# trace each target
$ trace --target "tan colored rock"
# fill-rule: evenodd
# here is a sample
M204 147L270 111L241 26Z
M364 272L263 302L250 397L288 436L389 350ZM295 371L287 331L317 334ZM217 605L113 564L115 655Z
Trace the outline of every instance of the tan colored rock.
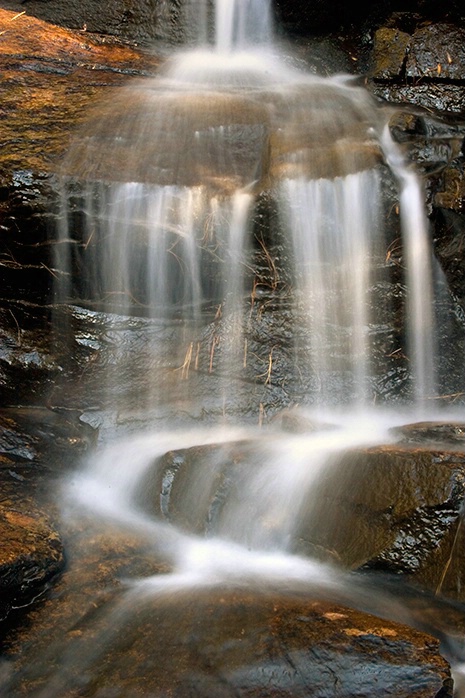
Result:
M383 27L375 31L374 41L373 64L371 75L375 80L388 80L399 77L404 69L407 54L411 41L410 35L395 28Z

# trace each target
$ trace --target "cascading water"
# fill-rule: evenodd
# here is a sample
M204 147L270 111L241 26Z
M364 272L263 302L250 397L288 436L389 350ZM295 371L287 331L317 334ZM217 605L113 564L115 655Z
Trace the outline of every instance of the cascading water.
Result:
M383 116L366 92L344 77L322 78L300 72L277 55L271 40L271 5L263 0L217 0L215 45L175 54L158 78L131 86L76 139L63 166L63 221L58 265L65 271L56 294L61 302L87 303L97 315L104 312L110 337L130 315L160 330L146 336L146 361L135 393L114 388L136 361L130 343L117 347L108 369L104 412L138 409L147 414L143 434L123 437L101 424L101 447L65 488L67 514L82 510L132 531L150 543L171 568L170 573L133 581L122 606L127 614L138 592L156 596L188 589L233 585L285 586L300 590L312 584L354 598L343 573L296 554L295 532L301 511L311 508L313 484L345 448L389 442L388 426L402 421L402 415L373 410L379 368L373 345L387 327L375 304L376 274L382 270L386 245L382 174L399 181L403 235L408 254L408 309L404 317L410 355L410 383L399 404L416 418L435 394L430 254L419 183L386 133ZM260 323L261 313L253 315L260 290L267 295L263 307L289 301L297 338L286 336L305 387L302 404L321 427L294 436L270 424L259 427L268 408L260 397L239 421L236 410L253 353L251 325ZM256 384L267 387L273 380L275 343L271 335ZM187 471L179 458L166 466L164 455L201 448L198 465ZM51 679L39 696L62 696L70 686L66 672ZM168 403L174 416L170 430L156 429L153 420ZM257 243L256 233L263 205L275 228ZM208 427L194 428L180 413L199 414L209 413ZM86 672L99 655L83 652L76 673ZM257 255L268 268L265 280L253 276ZM197 3L198 16L208 18L209 3ZM118 628L118 612L107 621ZM110 642L103 630L96 641ZM71 663L72 647L63 661ZM130 320L122 336L132 332Z

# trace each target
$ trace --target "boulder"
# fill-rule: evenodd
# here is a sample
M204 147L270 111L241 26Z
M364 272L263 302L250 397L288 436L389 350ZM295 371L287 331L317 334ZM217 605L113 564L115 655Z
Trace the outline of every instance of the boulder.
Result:
M223 585L192 590L164 587L169 593L150 593L150 579L147 588L124 590L115 575L129 559L128 552L135 550L128 540L122 546L94 534L91 538L84 536L88 553L60 583L59 593L33 612L34 624L23 630L20 645L28 650L4 658L10 672L0 676L0 688L9 696L34 696L40 690L61 698L67 698L83 692L88 696L135 695L170 695L178 697L244 697L277 698L281 695L350 698L379 695L401 698L452 698L453 685L449 665L441 655L438 639L422 631L351 608L313 593L311 582L305 594L297 595Z
M65 564L63 543L56 524L58 517L55 503L43 503L44 490L48 488L54 472L63 472L64 463L69 468L94 442L95 432L87 425L80 423L75 412L59 413L37 407L33 408L1 408L0 413L0 528L2 543L0 553L0 620L4 620L13 609L27 605L47 590L52 582L63 569Z
M421 424L402 429L396 444L349 452L324 474L317 488L316 504L308 506L307 513L303 512L300 533L304 547L306 541L328 550L348 566L392 573L452 598L463 599L463 549L464 533L462 520L465 491L465 468L464 443L462 435L463 425Z
M143 686L143 691L176 696L228 697L239 696L275 698L281 695L349 698L377 694L399 698L432 698L442 691L444 696L451 696L451 682L447 664L437 653L438 645L432 638L400 626L333 604L310 600L301 602L224 589L191 595L177 594L175 604L147 600L142 606L143 613L127 618L120 633L105 651L90 683L91 696L95 685L113 690L117 687L124 694L134 694Z
M397 575L451 598L463 599L465 561L463 557L465 532L462 521L465 492L465 441L462 435L464 426L432 424L413 427L400 431L398 443L365 449L355 449L333 456L309 491L282 511L283 521L274 503L269 504L266 498L256 504L254 527L262 526L266 541L280 538L282 526L292 532L290 546L295 552L335 562L346 568L375 570ZM244 485L250 472L264 467L263 456L255 453L253 443L246 442L198 447L167 453L142 483L139 503L149 511L195 534L221 532L230 520L228 511L249 495ZM298 432L315 431L315 424L297 419ZM286 523L290 510L294 524ZM203 482L202 493L198 492L198 481ZM191 494L196 491L194 507Z

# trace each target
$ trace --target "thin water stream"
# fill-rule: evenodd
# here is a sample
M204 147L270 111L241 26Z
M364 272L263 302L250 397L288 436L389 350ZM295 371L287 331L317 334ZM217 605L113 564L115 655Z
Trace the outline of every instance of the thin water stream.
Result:
M172 410L189 403L200 410L218 398L224 407L219 418L204 425L156 428L148 416L169 400L162 374L167 368L156 356L161 350L154 341L152 367L138 396L139 408L148 410L143 432L126 436L102 425L100 447L63 486L63 519L72 529L84 517L93 531L110 527L136 538L148 556L163 562L163 573L130 576L107 606L95 600L96 617L82 630L74 617L62 647L55 637L53 669L44 669L36 657L25 672L31 697L129 695L98 688L100 673L115 671L110 650L153 602L167 608L176 602L240 589L245 593L316 595L426 628L400 600L331 564L297 554L294 546L295 530L303 510L310 511L319 478L347 449L392 443L391 426L435 416L429 408L436 396L432 277L428 236L421 186L385 130L384 118L365 91L343 76L324 79L299 72L282 60L273 44L269 2L217 0L215 45L176 54L156 80L129 86L120 103L77 138L63 166L63 223L58 264L69 273L57 291L60 302L92 301L111 318L140 313L152 321L173 323L173 353L182 345L187 351ZM298 354L303 343L312 388L305 397L312 427L295 435L272 424L257 426L263 405L257 403L253 419L237 419L227 409L234 400L235 380L247 364L249 316L245 305L253 262L253 233L259 198L272 198L279 220L274 233L285 247L293 307L300 324L299 343L289 336L289 347ZM411 349L408 400L374 409L373 386L378 370L372 348L372 328L382 324L372 298L375 275L386 245L380 167L389 167L401 190L402 233L407 251L408 308L403 318ZM197 347L214 308L229 324L217 363L212 342L204 355ZM204 454L178 487L176 456L186 449L224 446L222 459ZM212 377L211 387L197 394L186 377L189 372ZM118 366L101 386L110 408ZM172 695L166 687L145 693L142 676L137 695ZM17 678L6 678L6 695L16 696ZM166 453L175 453L172 469L160 466ZM209 16L208 3L198 3L198 16ZM82 186L78 198L68 184L77 180ZM134 360L121 350L123 364ZM125 395L116 408L124 412Z

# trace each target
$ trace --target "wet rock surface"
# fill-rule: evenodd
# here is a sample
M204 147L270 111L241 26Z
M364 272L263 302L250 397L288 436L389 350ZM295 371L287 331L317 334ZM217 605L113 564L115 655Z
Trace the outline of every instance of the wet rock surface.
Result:
M123 420L145 421L144 408L150 398L142 380L151 360L148 354L123 367L117 362L116 337L139 351L143 340L157 331L142 318L124 319L110 328L100 314L71 308L65 325L74 332L72 357L65 336L50 346L51 309L29 304L48 303L55 271L53 255L57 165L91 104L108 94L118 95L128 79L154 75L159 61L154 55L102 36L92 36L88 30L114 33L124 38L151 39L145 18L153 19L153 3L112 3L109 11L96 3L62 3L28 0L27 12L80 30L66 31L21 14L24 4L4 1L0 16L0 64L2 72L0 187L0 271L2 284L0 382L3 403L12 407L0 413L0 528L5 544L0 557L1 617L41 594L64 567L62 532L57 530L53 505L44 505L45 471L67 467L95 444L95 432L77 420L81 410L102 420L101 371L111 365L122 381L116 399L126 407ZM86 666L66 662L104 629L97 607L119 598L121 581L129 572L144 576L169 571L164 561L154 561L137 541L124 539L114 543L103 532L81 539L91 559L80 550L75 563L50 596L32 610L30 629L9 633L7 656L18 661L19 675L5 680L10 696L32 695L61 662L68 670L55 687L55 695L131 695L161 688L176 696L241 695L328 695L328 684L336 695L450 696L449 670L431 636L324 602L255 598L247 592L226 592L205 599L175 598L180 620L173 635L172 604L155 603L143 609L120 637L103 646L101 671L95 680L86 677ZM348 454L340 465L352 484L345 486L340 474L321 483L321 506L306 512L294 549L350 566L393 573L455 598L462 599L464 535L461 514L465 480L461 425L415 425L402 433L394 446ZM458 309L465 306L463 275L463 176L464 102L463 29L443 23L426 28L414 13L432 3L409 3L409 15L385 16L374 38L348 54L347 66L372 62L367 86L383 104L396 105L391 131L424 174L437 253L457 301L458 324L464 323ZM305 393L307 385L289 345L290 323L283 279L279 313L267 313L275 268L270 267L250 293L256 313L249 336L250 361L232 412L258 423ZM156 498L162 491L161 512L191 530L204 531L205 520L192 521L176 508L176 489L188 481L197 459L219 457L216 449L198 449L195 453L167 454L164 472L174 477L167 497L168 476L152 490ZM228 331L226 319L209 323L203 334L204 367L191 383L212 391L211 370L221 353L218 336ZM391 359L378 394L393 395L409 370L401 353L395 328L380 350ZM167 368L163 392L172 399L179 371L194 377L187 346L179 342L174 355L168 351L158 361ZM294 2L277 8L288 27L313 26L313 4ZM168 408L170 418L185 412L200 419L184 386ZM229 474L241 468L241 447L237 453L219 453ZM37 654L23 675L22 644L37 645ZM306 431L309 426L293 416L284 419L290 429ZM325 6L326 30L334 28L334 8ZM70 634L70 645L64 648L53 626ZM402 265L402 251L387 250L391 262ZM73 576L77 567L91 569L90 577ZM334 520L334 504L349 524ZM223 409L219 396L211 414L216 417ZM166 334L166 348L177 334L171 327ZM224 493L220 486L212 496L219 505ZM42 651L51 661L51 668L40 665ZM457 3L449 3L452 14L460 11ZM331 37L339 53L344 43ZM75 553L68 536L63 544ZM159 651L146 653L155 643Z
M1 408L0 413L0 527L2 542L0 557L0 620L4 620L13 609L28 605L37 597L44 593L65 566L64 547L57 525L58 515L54 502L45 507L42 502L46 481L53 473L62 471L65 462L68 466L85 452L94 438L91 428L79 422L76 414L58 414L44 408Z
M158 38L176 42L180 40L180 32L176 26L180 13L179 2L162 2L150 0L116 0L106 7L94 0L71 0L64 5L60 0L27 0L27 13L44 21L60 25L71 29L111 35L135 42L142 42L146 44ZM4 0L2 6L13 12L22 12L25 8L21 0Z
M316 543L333 552L346 564L398 574L436 592L454 598L463 599L463 581L462 574L464 477L465 473L462 441L460 436L462 425L437 426L415 425L402 431L404 437L400 444L351 453L342 457L333 474L329 473L318 488L321 498L307 520L307 525L316 531ZM341 521L331 523L324 511L331 504L339 511ZM304 523L301 538L313 540L313 535L306 536Z
M316 597L309 588L300 595L227 587L150 594L150 585L140 594L124 587L126 574L161 575L168 569L149 562L151 554L127 534L92 528L92 521L83 521L82 533L68 540L75 560L55 588L55 593L31 611L29 627L10 631L0 675L0 686L9 697L36 695L40 689L51 697L120 695L227 696L280 696L285 692L297 696L369 696L381 690L383 695L424 698L453 695L449 666L439 653L439 641L421 631L341 605L336 600L325 600L325 589L318 589ZM27 660L23 653L25 645L29 650Z
M115 90L131 76L152 73L158 62L155 58L103 38L66 30L24 15L19 16L0 8L0 65L3 77L0 134L3 143L0 167L0 269L3 297L26 298L44 301L49 299L51 284L54 278L53 229L52 221L57 192L56 177L59 159L67 149L73 132L86 114L87 107L106 90Z
M465 458L463 444L463 424L432 424L413 425L399 429L400 441L396 444L346 452L334 459L301 502L295 502L297 526L292 528L291 548L295 552L356 569L360 568L394 574L445 596L463 600L464 539L463 504L465 493ZM148 511L197 534L217 535L228 523L228 511L237 498L246 497L243 485L249 468L260 469L263 455L256 456L253 443L244 442L200 447L167 453L156 465L141 485L140 502ZM255 524L262 525L267 539L273 540L273 516L265 500L256 504ZM316 426L291 410L284 423L295 433L313 433ZM205 485L193 508L189 494L200 479ZM327 425L328 439L331 440L331 425Z
M0 620L4 620L12 610L29 604L43 594L56 577L64 568L64 554L62 541L49 518L37 505L33 499L26 497L23 491L8 493L8 484L4 482L7 478L1 477L2 499L0 505L0 526L2 537L2 550L0 556ZM14 471L13 479L22 477L20 473Z

